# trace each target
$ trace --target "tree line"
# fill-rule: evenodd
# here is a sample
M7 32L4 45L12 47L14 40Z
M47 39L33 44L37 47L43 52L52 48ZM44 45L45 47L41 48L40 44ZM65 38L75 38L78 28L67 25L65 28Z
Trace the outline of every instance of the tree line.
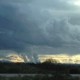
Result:
M40 63L12 63L4 62L0 62L0 73L19 73L23 74L21 73L28 74L62 74L60 73L68 75L71 74L80 74L80 65L65 64L62 64L60 63L56 60L50 59L48 59L42 63L38 62Z

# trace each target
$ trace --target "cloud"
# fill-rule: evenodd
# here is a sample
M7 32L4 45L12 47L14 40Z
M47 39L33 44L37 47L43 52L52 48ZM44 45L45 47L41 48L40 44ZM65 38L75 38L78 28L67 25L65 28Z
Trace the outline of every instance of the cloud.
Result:
M16 51L16 52L21 54L24 53L24 55L27 54L27 56L31 61L35 60L34 61L38 60L37 51L35 54L35 50L33 50L31 49L35 47L33 46L46 46L56 48L60 48L60 46L63 50L63 47L75 47L79 48L80 46L80 38L79 33L80 35L80 30L79 25L75 25L77 22L74 25L73 22L75 21L75 17L73 21L72 19L74 18L71 16L70 18L69 14L75 16L72 14L73 10L75 10L78 8L71 4L67 1L68 2L61 0L52 1L54 0L48 0L40 1L36 0L34 1L29 2L23 3L25 2L21 3L20 1L16 2L3 2L5 1L0 2L0 38L0 50L11 50ZM60 16L58 12L58 11L63 14ZM65 12L67 9L67 13ZM71 12L69 11L72 10ZM55 13L56 12L58 13Z

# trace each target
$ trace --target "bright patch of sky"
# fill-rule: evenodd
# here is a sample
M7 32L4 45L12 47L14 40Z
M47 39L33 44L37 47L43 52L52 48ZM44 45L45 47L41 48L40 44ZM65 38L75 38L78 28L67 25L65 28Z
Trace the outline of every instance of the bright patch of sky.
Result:
M76 64L74 63L79 64L80 64L80 54L75 55L71 56L69 55L61 54L59 55L39 55L39 60L40 58L41 62L43 62L47 59L54 59L58 61L60 63L69 63Z

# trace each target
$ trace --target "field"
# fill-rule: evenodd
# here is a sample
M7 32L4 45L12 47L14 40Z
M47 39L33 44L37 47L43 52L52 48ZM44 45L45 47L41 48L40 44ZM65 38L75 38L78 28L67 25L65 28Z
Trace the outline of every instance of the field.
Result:
M3 76L2 74L2 77L0 73L0 80L80 80L80 76L71 76L63 75L59 75L55 76L57 75L53 76L55 75L50 76L46 74L42 74L30 75L23 75L25 74L21 75L23 74L17 75L19 74L13 74L14 76L9 75L11 74L6 74Z

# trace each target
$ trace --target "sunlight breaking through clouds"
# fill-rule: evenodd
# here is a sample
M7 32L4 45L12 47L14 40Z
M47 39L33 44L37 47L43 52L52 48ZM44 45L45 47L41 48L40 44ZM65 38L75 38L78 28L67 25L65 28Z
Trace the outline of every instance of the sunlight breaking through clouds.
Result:
M43 62L47 59L55 59L59 61L61 63L69 63L76 64L74 63L79 64L80 64L80 54L74 55L70 55L62 54L59 54L55 55L39 55L39 58L40 62ZM0 58L0 60L2 60L14 62L24 62L24 60L20 55L13 53L9 53L11 54L7 54L5 58L4 57Z
M80 6L80 1L76 1L78 2L74 2L75 5Z
M24 62L24 61L19 55L15 54L8 54L6 57L8 60L9 58L11 62Z
M67 0L72 4L73 4L77 6L80 6L80 0Z
M71 56L69 55L62 54L58 55L39 55L39 57L41 61L42 62L46 60L46 59L50 59L49 58L58 60L60 63L73 63L74 64L75 63L80 64L80 54Z

